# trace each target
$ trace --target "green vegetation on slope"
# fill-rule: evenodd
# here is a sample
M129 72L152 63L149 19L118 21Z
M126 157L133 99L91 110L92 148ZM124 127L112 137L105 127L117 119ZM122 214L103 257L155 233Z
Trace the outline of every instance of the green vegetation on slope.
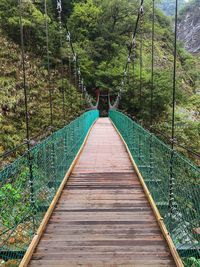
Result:
M47 0L48 10L51 75L51 85L54 92L54 120L56 128L59 121L62 125L62 86L60 74L61 57L64 63L66 98L66 105L67 121L78 113L82 108L82 102L81 97L65 77L69 77L68 58L70 54L66 39L66 30L65 23L67 23L70 30L75 49L78 55L82 73L88 88L92 94L96 86L102 89L109 89L113 97L118 93L127 56L127 50L129 46L139 7L137 0L111 0L63 1L63 44L61 50L59 40L59 28L55 1ZM19 10L17 2L12 0L0 0L1 18L0 22L2 30L1 35L4 40L15 47L10 50L3 45L1 51L5 69L12 73L5 76L5 70L2 71L1 83L3 84L1 121L5 128L2 135L2 151L19 143L24 135L24 121L22 81L18 82L22 74L20 62L19 40ZM25 42L27 53L27 73L29 82L30 118L32 133L37 134L49 124L48 83L47 83L45 26L44 3L39 1L23 1L23 18ZM199 135L199 113L200 97L197 93L200 85L199 79L200 75L198 59L185 51L181 44L178 44L176 122L176 134L178 141L194 150L200 150ZM170 136L172 91L173 57L173 33L171 20L157 8L156 13L155 38L155 83L153 105L155 127ZM133 59L130 65L130 83L126 85L122 96L120 109L141 120L145 125L149 125L150 112L151 64L151 1L146 1L144 6L143 37L143 61L142 84L142 108L139 104L139 83L140 79L139 66L139 51L140 45L139 28L137 36L136 58L133 71ZM17 68L17 77L12 71ZM4 53L8 53L7 59Z
M100 1L95 1L89 0L85 2L76 3L68 22L73 38L76 42L76 46L80 56L80 61L88 66L89 71L86 75L88 81L88 85L93 84L102 88L109 88L113 95L117 93L120 87L120 82L123 76L123 71L127 57L127 49L130 45L131 35L134 27L139 6L136 0L129 1L125 0L120 1L114 0L110 1L106 0ZM176 135L179 142L184 145L194 150L200 150L200 143L199 139L200 127L199 117L200 103L200 95L197 94L200 83L200 78L199 60L190 54L186 52L180 43L178 43L177 77L176 126ZM171 119L173 62L174 42L173 25L170 19L157 9L156 14L155 37L155 83L153 104L154 116L154 123L156 128L165 132L166 135L170 136ZM150 117L151 64L151 32L152 26L151 17L151 1L146 1L144 6L143 39L143 61L142 84L142 106L140 109L139 93L140 71L139 63L140 33L138 28L136 43L136 58L133 71L133 59L130 66L130 83L126 87L121 100L121 108L132 116L139 118L144 124L148 125Z
M64 64L64 77L63 82L65 93L65 121L63 121L62 104L62 90L61 65L59 45L54 44L58 38L56 37L58 25L49 18L50 30L50 60L51 66L50 75L51 82L49 87L46 55L45 22L44 16L40 10L30 2L26 2L23 9L24 25L25 47L26 51L25 58L25 64L27 80L28 104L31 138L36 141L45 135L50 133L50 118L49 95L49 88L52 92L53 112L53 130L60 128L81 113L84 108L84 103L81 95L69 80L69 71ZM18 6L16 1L6 1L0 0L1 17L0 24L1 28L0 33L0 56L1 60L0 73L0 85L1 89L0 96L0 154L22 143L26 136L24 97L22 63L21 59Z

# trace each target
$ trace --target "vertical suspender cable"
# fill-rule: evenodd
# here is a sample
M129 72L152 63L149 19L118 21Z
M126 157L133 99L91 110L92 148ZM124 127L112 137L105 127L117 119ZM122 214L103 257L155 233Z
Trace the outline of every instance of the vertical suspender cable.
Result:
M61 75L62 89L61 87L62 93L62 106L63 118L64 123L65 121L65 99L64 82L64 66L62 56L61 54ZM57 6L59 23L60 42L60 49L61 49L63 44L62 39L62 0L57 0Z
M154 46L155 30L155 0L152 0L152 60L151 64L152 62L151 71L151 92L150 109L150 117L151 115L150 122L150 126L152 126L153 122L153 101L154 85Z
M73 71L73 67L72 66L70 67L72 75L72 71L73 72L74 76L74 85L77 89L78 86L77 81L82 81L81 82L81 86L80 87L86 100L89 104L92 109L94 108L94 107L91 102L91 100L87 92L86 87L85 85L84 87L82 76L81 78L81 73L80 66L78 62L78 57L74 49L73 44L71 40L70 33L68 29L67 25L65 22L65 27L68 33L67 35L67 39L71 48L72 52L72 61L74 64L74 73ZM78 77L79 79L77 80L77 73L79 77Z
M29 121L28 106L27 87L26 77L25 60L24 38L24 31L22 19L22 5L21 0L19 0L19 16L20 28L21 48L22 69L23 71L23 78L24 98L25 110L26 130L26 137L28 157L29 171L29 176L30 194L30 198L31 206L33 209L33 211L35 206L34 199L33 180L33 173L32 160L30 150L30 134ZM35 231L35 222L34 213L33 216L33 231Z
M76 89L77 87L77 56L75 52L73 59L74 65L74 85Z
M140 13L141 11L140 22L140 84L139 99L139 104L140 112L141 114L142 104L142 73L143 69L142 71L143 65L143 53L142 55L143 49L143 31L142 33L143 27L142 28L143 18L143 6L141 6Z
M151 84L150 109L150 127L152 127L153 121L153 102L154 84L154 46L155 28L155 0L152 0L152 55L151 78ZM150 159L150 174L151 180L155 179L155 177L153 174L153 159L154 155L153 150L153 136L154 135L150 134L149 145L150 151L149 149Z
M134 67L135 61L134 63L135 58L136 40L136 36L138 28L139 22L141 18L143 15L143 8L144 0L141 0L140 3L140 7L138 11L138 14L135 25L132 35L132 42L129 49L128 54L128 61L127 59L124 71L124 75L122 83L124 83L123 86L124 86L126 81L127 69L129 73L129 64L130 64L132 49L133 51L133 77L134 75ZM123 90L121 91L120 92L120 97L117 99L120 99L121 95ZM142 89L142 84L141 87L140 89ZM143 61L139 62L142 63L142 62ZM141 93L141 90L140 91ZM141 107L141 104L140 105Z
M136 42L134 37L133 40L132 44L133 48L133 65L132 63L133 71L133 90L132 88L133 92L133 99L134 97L135 93L134 95L135 90L134 86L135 82L135 66L136 54L136 50L135 52L136 48Z
M178 15L178 0L175 0L175 22L174 41L174 56L173 75L173 83L172 102L172 116L171 143L171 151L170 170L169 190L169 208L170 216L172 215L173 209L173 204L174 200L173 196L174 178L173 168L174 154L175 132L175 114L176 94L176 80L177 60L177 35Z
M28 107L27 90L26 74L25 65L25 60L24 43L24 32L22 20L22 11L21 0L19 0L20 18L20 28L21 46L21 57L22 61L23 77L23 84L24 92L25 110L26 128L26 137L28 146L28 150L30 149L29 136L29 124Z
M71 84L71 56L69 54L69 66L68 64L69 72L69 81Z
M128 59L127 72L127 80L128 88L129 90L130 80L130 66L131 62L131 58L129 55Z
M48 79L49 95L49 100L50 116L50 126L53 126L53 113L52 96L51 84L50 73L50 67L49 50L49 32L48 19L47 4L47 0L45 0L44 5L45 3L45 25L46 37L46 41L47 57L47 63Z
M175 112L176 94L176 77L177 59L177 33L178 15L178 0L176 0L175 15L175 23L174 46L174 59L173 76L173 90L172 107L172 131L171 135L172 143L172 149L174 149L174 145L175 131Z

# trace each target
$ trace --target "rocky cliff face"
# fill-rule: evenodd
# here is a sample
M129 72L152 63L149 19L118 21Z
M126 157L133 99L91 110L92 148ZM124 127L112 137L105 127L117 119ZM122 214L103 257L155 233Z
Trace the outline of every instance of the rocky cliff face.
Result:
M178 36L179 40L183 41L184 45L186 49L187 50L192 53L199 53L200 51L200 0L195 0L188 4L186 8L183 9L181 13L179 18L178 31Z

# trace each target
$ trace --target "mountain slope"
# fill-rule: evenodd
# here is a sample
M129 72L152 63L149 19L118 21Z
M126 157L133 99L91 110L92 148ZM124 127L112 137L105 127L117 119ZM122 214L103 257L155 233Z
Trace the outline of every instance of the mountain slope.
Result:
M24 92L23 91L23 76L21 60L21 53L19 45L10 40L0 29L0 59L1 63L0 70L0 130L0 154L22 143L26 136L25 121ZM28 110L30 126L31 138L36 140L44 134L50 124L49 94L48 77L46 68L45 68L42 57L26 51L26 69L27 81L28 103ZM59 72L58 70L54 69L51 74L51 84L53 103L53 116L54 130L63 126L62 115L62 103L61 82ZM66 93L65 105L66 115L66 122L68 122L79 114L83 107L82 97L73 86L72 87L65 77L64 82Z

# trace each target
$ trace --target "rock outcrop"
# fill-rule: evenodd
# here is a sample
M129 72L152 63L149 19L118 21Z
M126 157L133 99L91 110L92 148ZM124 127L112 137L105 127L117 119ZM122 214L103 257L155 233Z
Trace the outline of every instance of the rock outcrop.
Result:
M179 18L178 29L178 39L182 41L183 41L186 50L192 53L199 53L200 51L200 0L196 0L189 3L188 3L187 7L183 9L181 13Z

